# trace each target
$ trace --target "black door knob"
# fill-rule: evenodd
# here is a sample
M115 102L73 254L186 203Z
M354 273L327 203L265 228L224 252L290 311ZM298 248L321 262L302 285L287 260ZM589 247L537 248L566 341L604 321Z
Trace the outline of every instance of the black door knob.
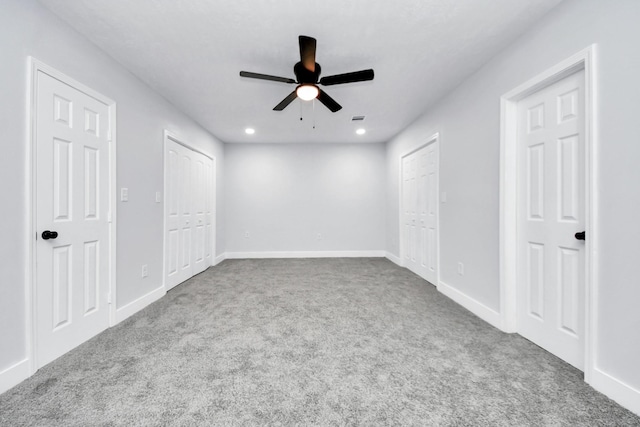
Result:
M586 232L584 231L580 232L575 233L575 238L578 240L585 240L586 234Z
M58 233L56 231L52 231L47 230L43 231L42 236L43 240L54 239L55 239L58 237Z

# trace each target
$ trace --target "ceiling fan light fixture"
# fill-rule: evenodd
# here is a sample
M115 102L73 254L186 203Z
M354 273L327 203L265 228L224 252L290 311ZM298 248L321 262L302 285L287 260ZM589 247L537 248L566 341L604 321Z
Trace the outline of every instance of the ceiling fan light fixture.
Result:
M319 94L319 90L317 86L309 84L305 84L300 86L296 89L296 93L299 98L305 101L309 101L316 98Z

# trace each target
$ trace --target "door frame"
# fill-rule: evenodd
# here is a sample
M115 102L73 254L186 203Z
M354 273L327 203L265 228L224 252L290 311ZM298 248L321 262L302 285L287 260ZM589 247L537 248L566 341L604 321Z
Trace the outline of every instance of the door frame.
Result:
M213 218L212 225L212 235L210 236L211 246L211 259L208 267L215 265L216 254L215 256L216 243L215 238L217 234L217 191L216 187L217 181L217 161L216 157L201 150L186 142L175 134L166 128L163 133L163 198L162 202L163 212L163 258L162 285L166 293L167 290L166 279L166 267L167 265L166 252L167 243L166 238L167 218L166 211L167 187L167 169L166 158L167 144L171 141L180 145L188 149L203 155L212 160L212 174L210 183L212 192L211 206Z
M595 69L596 45L594 44L566 59L501 96L500 183L500 279L501 315L502 329L507 332L517 332L517 171L517 103L522 99L551 85L576 72L585 70L585 228L588 237L585 243L585 325L584 372L586 382L590 381L595 365L597 335L597 313L598 267L597 258L599 237L597 192L598 174L596 159L597 154L596 89Z
M440 277L440 135L438 131L429 137L423 142L402 153L399 158L399 194L398 198L399 204L399 219L398 223L399 229L399 246L400 266L408 268L405 264L405 254L404 249L405 245L403 231L403 159L408 156L433 143L436 143L436 166L437 170L436 183L436 224L437 228L436 233L436 283L432 283L435 287L439 287Z
M32 376L37 370L37 319L38 315L37 304L37 249L36 242L37 232L36 228L37 188L37 145L37 83L38 73L46 74L95 99L108 107L109 117L109 125L107 138L109 142L109 172L108 193L109 207L107 218L110 224L109 231L109 241L110 245L108 275L109 295L108 299L109 309L109 328L116 323L116 179L116 102L52 67L29 55L28 60L29 84L27 109L28 125L27 134L28 138L27 151L28 164L26 177L28 196L26 200L26 208L29 223L26 234L28 267L25 271L25 289L26 351L29 358L29 371Z

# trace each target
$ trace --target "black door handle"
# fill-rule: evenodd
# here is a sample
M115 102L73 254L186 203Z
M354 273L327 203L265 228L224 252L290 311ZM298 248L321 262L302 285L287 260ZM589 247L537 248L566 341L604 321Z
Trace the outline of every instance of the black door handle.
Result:
M44 230L42 234L42 239L45 240L51 239L55 239L58 237L58 233L55 231Z
M584 231L580 232L575 233L575 238L578 240L585 240L586 234L586 232Z

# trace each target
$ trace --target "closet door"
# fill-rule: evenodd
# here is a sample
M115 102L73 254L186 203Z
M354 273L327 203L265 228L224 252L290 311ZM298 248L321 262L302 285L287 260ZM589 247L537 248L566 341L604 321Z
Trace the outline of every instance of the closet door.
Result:
M200 153L192 152L193 176L192 194L193 200L192 247L193 276L205 270L209 266L206 262L206 254L205 250L207 242L206 235L207 230L206 215L206 202L208 189L207 180L207 162L208 158Z
M165 239L165 266L167 278L166 287L170 289L193 275L192 260L192 198L193 162L190 150L168 139L165 156L165 170L166 178L165 201L166 234Z
M205 242L204 251L205 265L208 266L213 265L213 260L214 214L214 199L215 189L214 185L215 167L214 162L211 158L205 157L205 209L204 221L205 223Z
M437 281L438 255L438 229L437 209L438 197L438 190L437 139L433 138L428 144L416 151L407 155L402 158L402 180L401 184L402 204L401 208L402 240L402 254L404 266L431 283L435 285Z
M211 158L190 149L167 137L165 152L165 270L166 277L165 285L168 290L208 268L212 262L213 214L213 162Z

